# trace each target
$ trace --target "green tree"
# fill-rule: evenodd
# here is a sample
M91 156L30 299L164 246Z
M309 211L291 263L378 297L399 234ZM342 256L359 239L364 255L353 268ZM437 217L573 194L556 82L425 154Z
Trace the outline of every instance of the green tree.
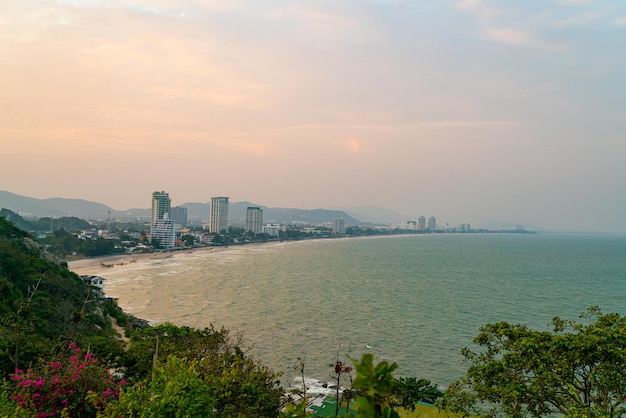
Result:
M399 418L398 413L391 407L391 393L395 382L392 374L399 366L395 363L389 364L385 361L382 361L376 365L373 364L373 355L369 353L364 355L360 362L352 359L357 375L353 382L353 388L357 390L359 394L356 399L356 406L358 413L357 418L376 418L380 417L389 418Z
M481 347L476 352L466 348L462 353L470 364L466 375L460 380L450 385L444 396L443 406L456 412L493 415L502 414L513 417L562 415L580 417L618 417L626 414L625 402L626 388L626 318L616 314L602 314L598 307L591 307L580 317L586 321L582 323L557 317L552 320L553 331L542 332L530 329L524 325L512 325L506 322L489 324L482 328L473 341Z
M181 236L181 240L184 242L185 246L191 247L192 246L195 244L196 240L195 236L187 234Z
M157 326L134 330L130 335L129 347L125 355L126 377L151 393L161 396L166 396L164 391L170 390L166 371L172 371L172 384L176 384L175 379L184 381L186 376L197 376L201 381L203 390L196 393L202 398L190 398L184 402L199 402L204 404L210 395L211 414L207 413L193 416L230 416L253 417L278 416L283 394L277 374L266 368L244 353L239 344L224 328L217 330L212 326L201 330L188 327L178 327L171 324L165 324ZM176 364L168 364L173 356L178 359ZM159 373L166 373L160 381Z
M133 417L210 417L215 416L214 411L216 403L216 398L211 392L211 388L205 383L197 360L188 360L174 356L169 356L165 362L157 367L153 378L122 389L118 402L109 404L104 416L115 418L122 416Z
M396 379L392 392L392 399L391 404L395 407L401 407L409 410L414 411L417 403L422 402L433 404L444 395L439 389L428 380L422 379L417 379L413 377Z

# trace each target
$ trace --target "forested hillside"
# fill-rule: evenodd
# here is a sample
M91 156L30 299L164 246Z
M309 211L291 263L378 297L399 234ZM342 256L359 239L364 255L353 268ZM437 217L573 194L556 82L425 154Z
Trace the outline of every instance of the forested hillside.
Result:
M9 221L22 230L36 232L49 232L62 229L66 231L76 231L94 228L90 223L82 219L73 216L69 217L52 218L50 217L43 217L36 220L28 220L16 213L3 207L0 211L0 217L4 218Z
M5 375L17 368L25 367L70 341L78 342L85 346L90 345L94 352L109 356L122 348L113 338L116 334L107 311L119 310L112 301L104 301L94 288L85 284L81 278L68 270L65 262L38 245L29 234L19 229L5 219L0 217L0 317L2 321L0 331L2 337L0 341L0 371Z

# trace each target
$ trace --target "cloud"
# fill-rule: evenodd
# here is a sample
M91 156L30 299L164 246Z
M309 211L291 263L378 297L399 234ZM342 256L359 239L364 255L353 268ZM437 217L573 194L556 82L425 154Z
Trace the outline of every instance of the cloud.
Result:
M520 46L532 46L537 44L537 41L531 32L517 29L507 28L488 28L486 31L488 38L495 41L506 44Z
M537 17L527 10L511 7L506 8L491 6L487 0L462 0L456 3L456 8L469 13L477 20L479 31L479 36L485 39L506 45L543 50L562 50L566 48L566 44L552 42L541 38L538 34L540 30Z
M456 3L456 8L472 13L479 21L487 23L492 21L499 16L502 15L502 11L496 8L488 6L488 4L481 0L461 0Z
M559 3L567 5L576 5L589 4L593 2L595 0L558 0Z
M219 140L215 141L221 148L233 151L237 153L243 154L247 154L252 155L258 157L264 157L271 153L272 148L271 144L262 142L244 141L231 141Z
M613 20L613 24L621 26L626 26L626 16L624 17L617 18Z
M590 23L602 19L602 13L598 12L591 12L589 13L584 13L568 17L567 18L557 19L555 23L556 27L562 28L567 27L573 27L582 25Z
M343 27L353 25L354 21L341 16L338 14L314 8L309 5L295 3L291 3L286 5L278 7L271 12L269 16L276 19L285 20L291 20L296 19L302 22L318 24L325 26L336 27Z
M353 126L354 129L367 130L405 130L428 127L429 128L476 128L481 129L485 128L492 129L506 129L515 128L521 125L517 122L510 121L484 120L433 120L431 121L425 120L415 122L406 124L371 124L357 125Z

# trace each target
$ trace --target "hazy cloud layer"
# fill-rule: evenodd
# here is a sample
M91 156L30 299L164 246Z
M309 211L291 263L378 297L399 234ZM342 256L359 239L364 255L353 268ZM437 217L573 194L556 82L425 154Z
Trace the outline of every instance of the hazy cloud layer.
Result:
M375 205L400 210L410 219L433 215L443 223L509 221L552 229L626 231L626 3L620 1L530 0L522 2L475 0L353 0L341 1L99 0L33 1L0 1L0 189L35 197L73 197L98 201L120 209L148 206L152 190L167 190L176 204L222 195L266 205L304 208Z

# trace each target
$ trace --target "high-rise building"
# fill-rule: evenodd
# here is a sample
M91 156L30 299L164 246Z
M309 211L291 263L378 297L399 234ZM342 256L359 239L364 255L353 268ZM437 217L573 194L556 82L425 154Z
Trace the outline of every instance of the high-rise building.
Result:
M169 248L174 247L175 243L175 222L167 217L167 213L164 218L156 220L152 226L151 239L158 242L160 247L165 248Z
M342 218L335 218L333 221L333 233L336 234L341 235L345 234L345 220Z
M212 233L219 233L228 229L228 197L211 197L210 215L209 232Z
M263 220L263 210L258 207L247 207L246 213L246 217L245 232L252 232L255 234L259 234L262 232Z
M436 230L436 218L433 216L431 216L428 221L428 230L432 232Z
M172 207L170 210L169 218L175 222L175 224L182 228L187 227L188 212L186 207L182 207Z
M420 216L418 220L418 230L423 231L426 229L426 220L424 216Z
M171 200L168 193L163 191L159 192L153 192L152 197L152 204L151 227L151 237L153 237L154 226L156 221L161 220L165 218L169 218L169 214L170 210Z

